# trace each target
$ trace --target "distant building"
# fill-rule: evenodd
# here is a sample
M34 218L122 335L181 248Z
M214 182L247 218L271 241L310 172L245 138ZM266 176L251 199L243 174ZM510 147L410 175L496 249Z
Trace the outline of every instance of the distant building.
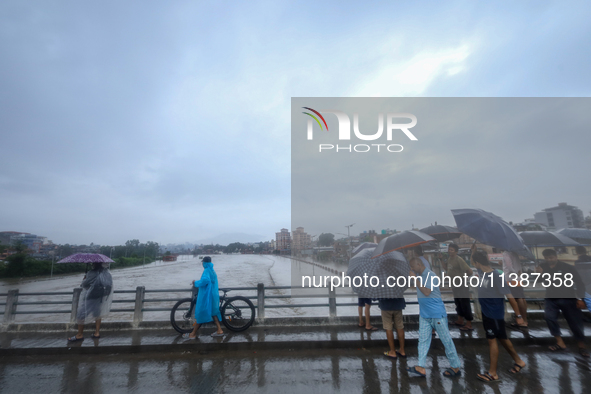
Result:
M520 223L515 223L514 222L513 227L517 232L528 231L544 231L548 228L547 227L546 225L542 223L538 223L533 219L525 219L524 222Z
M303 227L299 227L292 232L292 237L291 250L293 255L300 254L304 250L311 248L311 236L305 232Z
M15 235L29 235L29 233L12 231L2 231L4 232L0 232L0 244L6 245L10 245L11 243L11 237Z
M18 234L10 236L10 244L13 246L17 244L17 243L21 243L27 247L27 248L35 253L40 253L41 248L43 244L47 244L49 242L46 237L42 237L32 234Z
M280 251L283 254L290 254L291 248L291 238L290 233L288 229L283 228L281 231L276 233L276 249Z
M543 224L550 230L565 228L585 228L585 221L582 210L575 206L568 205L567 203L559 203L557 207L547 208L540 212L535 213L534 218L535 222Z

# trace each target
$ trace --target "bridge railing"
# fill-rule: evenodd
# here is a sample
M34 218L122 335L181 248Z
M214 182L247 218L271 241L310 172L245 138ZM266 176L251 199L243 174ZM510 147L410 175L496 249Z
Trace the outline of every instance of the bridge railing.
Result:
M0 294L0 310L3 325L15 323L16 315L36 315L59 314L69 315L69 323L75 323L77 314L79 300L82 289L76 288L72 291L54 292L21 292L17 289ZM268 286L260 283L255 287L232 287L232 295L245 292L252 294L244 296L254 302L258 321L264 321L266 309L315 308L327 308L328 317L337 317L338 308L356 306L357 302L338 302L339 298L333 289L327 288L326 298L320 298L316 296L304 295L268 294L282 290L292 290L291 286ZM191 291L175 289L147 289L143 286L139 286L134 290L115 290L111 313L123 313L132 314L133 325L138 326L144 319L144 313L159 313L166 321L169 316L160 312L170 312L173 305L178 301L189 296ZM308 299L317 298L324 301L316 303L271 303L267 301L286 299L304 298ZM480 306L477 301L477 295L473 292L473 299L474 311L477 319L481 318ZM404 296L416 297L416 291L408 288ZM419 303L415 300L407 300L406 305L415 305ZM454 304L453 299L443 299L444 304ZM528 302L541 303L543 299L528 299ZM452 292L443 290L442 293L449 296ZM31 297L41 297L43 300L31 300ZM348 297L355 297L354 293ZM180 296L169 296L183 294Z

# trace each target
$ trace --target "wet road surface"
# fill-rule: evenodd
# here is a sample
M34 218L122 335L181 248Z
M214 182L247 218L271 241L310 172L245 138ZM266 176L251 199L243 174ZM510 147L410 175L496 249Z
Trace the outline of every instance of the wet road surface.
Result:
M321 349L305 350L289 349L266 351L199 352L104 355L84 355L5 357L0 361L0 393L166 393L366 393L371 394L404 392L409 393L588 393L591 388L591 363L571 350L558 353L551 353L546 346L520 346L516 349L527 365L521 374L513 375L506 371L513 365L510 357L501 349L499 371L501 381L487 384L476 380L475 375L488 368L488 348L484 340L476 343L456 344L463 366L462 377L450 379L440 375L449 365L441 345L434 340L428 359L427 378L413 378L408 376L406 368L417 364L417 346L408 347L408 359L389 360L382 355L382 349Z

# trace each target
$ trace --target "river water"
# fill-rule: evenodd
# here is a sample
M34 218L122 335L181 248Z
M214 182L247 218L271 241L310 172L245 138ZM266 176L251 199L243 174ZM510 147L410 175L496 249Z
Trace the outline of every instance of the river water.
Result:
M292 268L292 260L286 257L267 255L213 255L212 259L220 287L256 287L259 282L267 286L291 286L292 269L296 269L298 274L313 275L335 275L319 267L304 263L297 263ZM166 262L158 261L142 266L118 269L114 263L112 273L115 290L135 290L139 285L146 288L146 299L171 299L189 296L192 280L199 279L203 271L200 260L190 255L181 255L176 262ZM13 279L0 281L0 293L5 293L9 290L18 289L20 294L36 292L70 292L79 285L83 278L83 274L77 273L52 277ZM280 298L265 300L266 306L281 305L286 308L269 308L265 310L266 317L307 316L328 316L328 307L290 307L297 304L328 304L328 298ZM18 311L66 311L71 309L71 295L52 296L42 295L20 295ZM16 322L68 322L70 314L65 312L48 314L17 314ZM132 319L133 312L113 312L105 321L124 321ZM170 314L166 311L144 313L144 320L168 320ZM357 316L357 306L339 306L337 312L339 316ZM147 301L143 308L172 308L174 301L153 302ZM337 303L354 303L358 298L347 288L345 297L339 297ZM291 296L291 289L283 290L266 290L266 296ZM35 305L24 305L23 302L37 302L40 301L61 301L65 304ZM228 295L256 296L256 291L235 290ZM135 294L125 294L115 293L114 300L134 300ZM133 309L133 302L127 303L114 303L112 309ZM170 289L176 292L164 293L151 293L150 290ZM375 306L372 313L379 314L379 310ZM0 302L4 302L4 297L0 297Z

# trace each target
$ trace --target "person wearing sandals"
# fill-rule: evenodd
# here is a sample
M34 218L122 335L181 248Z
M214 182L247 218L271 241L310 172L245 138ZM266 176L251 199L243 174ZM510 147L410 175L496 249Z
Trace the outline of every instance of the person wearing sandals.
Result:
M407 369L411 375L422 377L426 377L426 359L431 343L432 338L431 331L435 329L445 348L446 355L450 363L451 367L446 370L443 375L449 377L461 376L460 368L461 364L454 344L449 331L447 313L441 297L441 293L439 288L440 280L432 271L425 267L423 261L419 258L415 257L410 260L411 276L415 276L417 280L417 297L419 305L419 350L418 365Z
M454 323L456 326L460 326L460 330L465 331L473 331L472 325L473 315L470 302L470 289L465 286L452 286L452 290L456 307L457 319ZM443 264L448 276L452 278L452 281L457 277L463 278L464 275L473 276L473 271L463 258L458 256L459 246L453 243L448 246L449 259L443 263ZM444 259L440 253L440 259Z
M480 276L478 290L479 302L481 306L483 327L489 344L490 364L488 371L477 375L477 378L482 381L491 382L498 381L497 367L499 355L497 339L514 360L514 366L508 371L514 374L520 372L526 365L524 361L520 358L506 334L504 317L505 311L505 296L506 296L515 312L517 324L523 324L523 320L519 313L519 308L508 286L503 280L498 271L491 267L486 253L477 250L473 246L471 259Z
M372 298L358 298L358 307L359 321L358 325L360 328L364 326L366 330L371 331L375 331L380 330L376 327L371 325L370 318L370 311L372 303ZM363 319L363 312L365 308L365 322Z
M100 339L100 329L102 318L108 315L110 311L113 297L113 281L107 263L94 263L92 268L85 276L80 286L82 289L78 304L77 316L78 332L75 336L68 338L68 341L72 342L84 340L83 332L85 323L95 321L95 332L90 336L94 339Z
M542 253L546 262L541 264L537 269L538 272L551 275L550 285L546 289L544 313L545 313L545 318L551 334L556 338L557 344L549 347L551 351L562 351L567 348L561 336L561 331L558 321L559 312L562 312L571 330L574 337L578 344L580 354L584 357L589 357L589 353L586 349L584 331L583 317L581 309L585 309L585 302L582 300L585 296L585 285L581 277L576 268L564 262L558 261L557 254L554 249L545 249ZM565 279L568 274L572 275L572 281L569 282L570 287ZM562 278L561 285L557 287L555 277Z
M405 347L405 337L402 311L406 306L405 298L380 298L378 301L378 305L381 311L383 326L386 332L387 341L390 349L384 353L385 356L392 359L396 359L397 355L406 358ZM399 350L396 352L394 340L394 328L396 329L399 342Z
M217 275L213 268L213 264L210 256L205 256L202 261L204 270L199 281L193 281L194 287L199 288L195 308L195 313L196 323L191 333L187 334L183 334L183 338L188 339L195 339L197 335L198 330L202 324L214 321L218 330L211 335L214 336L223 336L224 334L220 324L221 319L221 315L219 307L219 291Z

